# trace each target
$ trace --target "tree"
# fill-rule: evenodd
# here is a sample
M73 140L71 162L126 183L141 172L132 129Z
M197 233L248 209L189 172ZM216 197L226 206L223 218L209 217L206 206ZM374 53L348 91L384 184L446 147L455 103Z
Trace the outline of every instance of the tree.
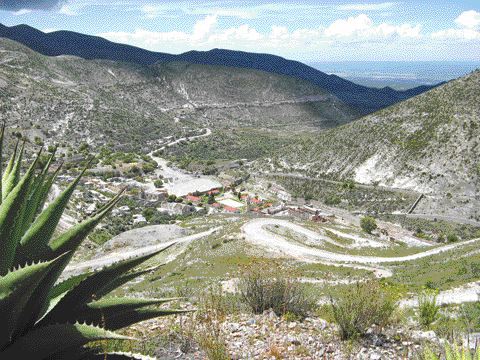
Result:
M211 205L211 204L215 203L215 195L214 197L213 193L210 193L208 197L208 199L207 203Z
M373 230L375 230L377 227L376 221L373 217L369 216L366 216L362 218L360 223L361 227L366 233L371 234Z

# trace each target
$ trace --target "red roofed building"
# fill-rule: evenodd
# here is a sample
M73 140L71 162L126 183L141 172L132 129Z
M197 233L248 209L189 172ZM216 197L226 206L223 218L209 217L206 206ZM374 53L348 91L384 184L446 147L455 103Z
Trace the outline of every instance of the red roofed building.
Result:
M249 200L252 201L250 202L257 204L263 203L261 202L263 201L257 198L253 198Z
M201 200L201 198L193 195L187 195L186 198L187 201L196 202L200 202Z
M215 208L220 208L222 205L219 203L216 202L211 205L211 206Z
M207 191L208 196L209 195L213 195L211 194L215 195L220 193L220 190L218 189L213 189L209 191Z
M224 206L224 210L228 212L235 213L239 212L240 211L236 208L228 206Z

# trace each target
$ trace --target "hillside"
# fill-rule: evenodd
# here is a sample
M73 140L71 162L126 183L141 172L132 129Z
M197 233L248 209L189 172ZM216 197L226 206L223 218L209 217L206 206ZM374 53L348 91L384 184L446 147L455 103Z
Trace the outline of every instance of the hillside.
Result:
M422 202L418 211L432 214L459 215L480 219L480 163L478 155L480 150L480 70L469 75L450 82L426 93L346 125L321 133L314 137L307 137L297 144L277 154L273 162L274 171L307 173L311 175L339 179L351 179L364 184L377 184L391 187L415 190L427 194L430 201Z
M390 88L376 89L358 85L334 75L328 75L300 62L286 59L274 55L215 49L206 52L192 51L177 55L149 51L126 45L114 43L102 38L66 31L60 31L49 33L44 33L26 25L8 27L0 24L0 36L17 41L42 54L50 56L72 55L87 59L101 59L134 63L142 65L149 65L159 62L165 63L175 61L209 65L218 65L259 70L271 73L289 76L308 81L313 84L320 87L333 94L361 114L367 114L383 108L421 93L431 88L423 86L405 91L396 91Z
M37 138L46 142L64 141L74 143L79 141L91 144L110 144L120 148L152 150L163 137L194 134L198 130L207 127L213 130L249 127L268 130L279 128L292 130L321 129L339 125L353 120L358 114L334 96L308 82L288 77L253 70L179 63L158 64L150 66L100 60L86 60L70 56L48 57L37 53L13 41L0 39L0 79L2 115L12 127L17 127L32 139Z

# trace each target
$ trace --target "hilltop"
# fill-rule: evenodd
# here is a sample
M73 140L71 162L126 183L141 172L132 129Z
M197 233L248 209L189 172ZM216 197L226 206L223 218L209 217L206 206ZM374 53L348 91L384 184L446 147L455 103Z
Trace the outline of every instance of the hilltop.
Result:
M433 208L422 209L428 213L450 215L462 215L479 219L478 207L480 199L480 164L478 157L480 142L480 70L463 77L428 92L343 126L323 132L313 137L306 137L301 141L277 154L271 165L275 171L288 172L296 172L335 179L351 179L359 183L413 190L423 193L434 203Z
M127 45L114 43L102 38L68 31L58 31L50 33L45 33L26 25L21 25L9 27L0 24L0 36L19 42L39 53L49 56L71 55L87 59L100 59L133 63L143 65L151 65L155 63L184 62L207 65L216 65L265 71L274 74L284 75L307 81L333 94L361 114L368 114L426 91L432 87L422 86L405 91L396 91L390 88L376 89L358 85L334 75L329 75L297 61L288 60L275 55L244 52L221 49L213 49L209 51L191 51L177 55L150 51Z
M102 60L86 60L71 56L47 57L13 41L0 39L0 79L2 114L12 126L32 139L38 138L37 142L67 142L72 143L85 142L91 145L106 144L119 148L128 149L134 148L149 151L154 150L159 139L170 136L188 136L203 128L227 129L251 127L268 130L280 128L282 130L323 129L349 122L358 116L357 112L330 93L305 81L255 70L202 65L179 62L165 64L143 65Z

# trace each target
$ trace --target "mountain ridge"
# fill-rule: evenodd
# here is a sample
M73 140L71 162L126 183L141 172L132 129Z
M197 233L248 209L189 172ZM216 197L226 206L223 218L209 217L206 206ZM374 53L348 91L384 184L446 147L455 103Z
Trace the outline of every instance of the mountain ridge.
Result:
M115 43L100 37L82 34L69 31L59 31L46 33L26 25L20 25L9 27L0 24L0 36L19 42L32 49L47 56L72 55L88 59L99 59L130 62L145 65L149 65L159 62L171 62L184 61L192 63L207 65L220 65L230 67L249 68L306 80L330 92L363 115L373 112L426 91L432 87L422 86L404 91L398 91L386 88L380 89L370 88L350 82L335 75L329 75L295 60L289 60L276 55L219 49L214 49L207 51L190 51L177 55L151 51L128 45Z

